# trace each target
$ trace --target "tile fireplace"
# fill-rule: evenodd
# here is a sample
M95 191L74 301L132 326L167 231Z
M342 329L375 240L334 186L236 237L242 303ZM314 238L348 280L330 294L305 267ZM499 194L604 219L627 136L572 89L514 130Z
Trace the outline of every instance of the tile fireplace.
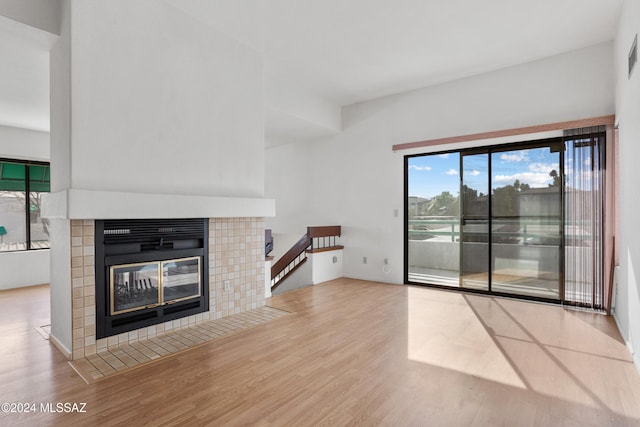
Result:
M192 238L173 243L173 247L163 260L149 255L158 246L169 250L170 238L141 244L139 258L133 260L129 257L120 258L119 252L132 243L120 243L115 252L110 249L105 254L99 254L101 244L96 239L99 221L90 219L71 219L70 224L71 276L72 288L72 351L69 358L76 359L88 356L110 347L162 335L169 331L192 327L200 323L263 307L265 294L264 221L263 217L225 217L203 219L207 235L204 255L190 253L197 239ZM194 279L198 266L195 257L200 258L200 284L202 293L207 292L205 311L176 318L170 313L159 323L145 325L144 321L127 332L115 330L115 335L100 335L98 326L99 310L110 315L112 308L111 303L105 300L99 304L96 270L100 271L109 295L112 270L114 275L114 294L119 291L124 299L114 302L115 319L129 315L142 315L157 297L159 305L148 309L152 310L170 311L184 304L192 304L196 299L191 297L197 285ZM133 310L134 306L143 300L145 309ZM109 259L102 267L95 268L100 259ZM155 265L151 269L127 264ZM160 277L155 276L155 268L159 271Z

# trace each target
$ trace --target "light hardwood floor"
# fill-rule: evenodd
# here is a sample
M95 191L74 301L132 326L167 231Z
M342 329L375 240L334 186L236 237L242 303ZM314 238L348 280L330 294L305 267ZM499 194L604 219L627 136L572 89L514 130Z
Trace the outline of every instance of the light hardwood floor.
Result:
M60 403L86 402L86 413L74 414L31 413L27 414L0 414L0 425L226 425L292 425L541 426L640 426L640 378L611 317L547 305L406 286L396 286L356 280L342 279L272 297L266 304L295 313L245 331L87 386L71 369L62 355L32 328L48 323L48 287L0 292L0 402Z

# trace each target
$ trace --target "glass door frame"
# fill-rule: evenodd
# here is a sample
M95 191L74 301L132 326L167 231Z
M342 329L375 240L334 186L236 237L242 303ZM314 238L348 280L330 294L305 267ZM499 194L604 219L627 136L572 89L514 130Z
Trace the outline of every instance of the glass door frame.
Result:
M465 242L463 237L467 219L465 219L465 195L463 190L465 185L464 176L464 158L469 156L486 155L487 157L487 199L487 214L482 218L468 218L472 221L479 221L486 220L487 228L486 237L487 235L487 267L486 271L487 275L486 284L487 288L485 292L492 293L492 287L491 273L492 269L492 251L491 232L492 228L491 215L491 152L488 147L483 147L479 148L474 148L460 151L460 164L459 168L460 172L460 187L459 191L460 205L460 250L459 263L460 267L459 278L459 289L473 289L481 291L483 289L471 288L464 286L463 268L464 264Z
M408 155L404 159L404 283L458 291L500 296L559 304L563 304L565 300L565 276L564 272L565 264L565 180L565 154L566 150L564 138L560 136L552 138L530 141L515 142L503 144L441 151ZM489 195L488 200L488 257L487 261L488 275L488 285L486 290L463 287L456 288L450 286L409 281L409 219L408 210L409 188L408 163L410 158L431 155L454 153L460 154L460 236L462 241L463 205L462 190L464 173L463 166L463 159L466 155L483 154L488 154L488 173L487 182ZM500 292L494 292L492 288L493 259L491 238L492 224L492 167L491 158L493 153L506 151L531 149L549 147L550 149L555 145L559 153L559 173L561 182L560 201L560 217L559 232L560 236L559 253L559 294L557 299L523 294ZM460 249L460 265L462 270L462 244L461 240ZM462 274L459 281L462 283Z
M558 298L551 298L537 297L515 293L499 292L493 292L493 271L495 267L493 253L493 239L490 237L489 248L489 293L498 295L511 296L522 298L543 299L541 300L563 303L565 299L564 266L565 268L565 208L564 204L565 194L565 190L564 186L565 180L565 157L566 147L563 137L557 137L543 140L521 142L485 147L488 151L489 157L488 165L489 169L489 193L492 194L492 179L493 173L492 158L492 154L517 150L525 150L541 148L549 148L552 152L558 152L560 188L559 193L559 212L558 219L559 223L558 268ZM492 236L494 215L493 210L493 194L489 199L489 235Z

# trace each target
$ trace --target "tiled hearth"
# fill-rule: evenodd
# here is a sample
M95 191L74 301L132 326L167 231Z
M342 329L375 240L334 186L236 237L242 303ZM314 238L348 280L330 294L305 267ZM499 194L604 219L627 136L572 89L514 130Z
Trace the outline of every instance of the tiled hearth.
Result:
M123 371L129 370L177 353L236 333L281 317L289 313L270 307L267 306L218 319L199 323L190 328L168 331L161 335L102 349L95 354L73 360L71 364L78 374L88 383L93 382Z
M192 327L203 322L220 318L262 307L264 303L264 219L254 218L210 218L209 226L209 312L202 313L102 339L96 340L95 297L95 267L94 220L71 220L71 235L72 319L72 360L93 355L102 350L122 344L128 344L162 335L169 331ZM229 281L229 291L224 290L224 281Z

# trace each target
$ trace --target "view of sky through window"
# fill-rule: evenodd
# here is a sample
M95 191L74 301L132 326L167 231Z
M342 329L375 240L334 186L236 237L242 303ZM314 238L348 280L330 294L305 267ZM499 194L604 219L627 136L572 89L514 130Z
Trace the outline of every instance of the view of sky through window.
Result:
M492 189L512 184L517 180L522 184L526 184L532 188L544 188L554 184L559 178L559 156L557 152L551 152L548 147L531 149L497 152L492 153ZM428 199L447 191L454 195L460 194L460 153L445 153L408 158L409 195ZM477 183L477 189L486 189L486 160L487 156L470 156L465 161L465 183L473 187L473 183ZM485 161L485 166L473 163ZM570 162L567 163L566 168L571 168Z

